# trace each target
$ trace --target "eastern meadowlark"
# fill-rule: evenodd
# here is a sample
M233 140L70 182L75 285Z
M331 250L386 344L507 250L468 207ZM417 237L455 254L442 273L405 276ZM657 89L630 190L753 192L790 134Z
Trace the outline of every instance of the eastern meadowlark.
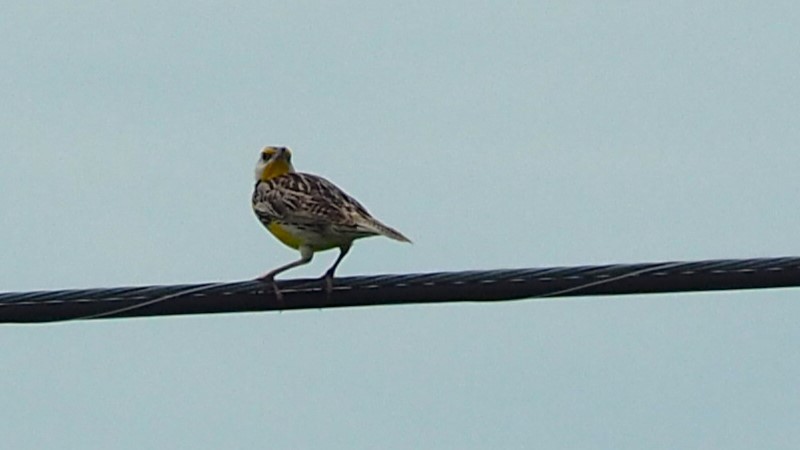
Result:
M295 172L291 162L291 150L286 147L267 147L263 149L256 166L256 182L252 200L253 209L259 220L276 238L289 247L299 250L301 258L272 270L258 279L272 282L278 299L283 298L274 282L275 276L289 269L309 263L315 252L338 248L340 254L324 275L328 296L332 293L334 272L350 249L354 240L365 237L381 235L403 242L412 242L398 231L373 218L361 204L328 180L315 175Z

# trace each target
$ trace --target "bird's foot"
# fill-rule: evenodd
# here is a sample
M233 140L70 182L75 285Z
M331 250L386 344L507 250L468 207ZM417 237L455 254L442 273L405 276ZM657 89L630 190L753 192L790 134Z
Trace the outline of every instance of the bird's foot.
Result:
M275 282L274 276L270 274L267 274L263 276L256 279L262 282L267 283L272 285L274 294L276 298L277 303L280 309L283 310L285 305L283 295L278 286L276 280Z
M327 273L323 276L323 278L326 296L326 304L331 304L331 297L333 290L333 274Z

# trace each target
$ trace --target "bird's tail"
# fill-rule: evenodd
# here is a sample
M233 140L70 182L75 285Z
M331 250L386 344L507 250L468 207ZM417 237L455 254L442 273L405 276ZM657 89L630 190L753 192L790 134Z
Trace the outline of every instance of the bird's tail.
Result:
M367 231L382 235L395 240L403 242L411 243L412 241L394 228L388 226L373 218L369 220L359 224L359 227Z

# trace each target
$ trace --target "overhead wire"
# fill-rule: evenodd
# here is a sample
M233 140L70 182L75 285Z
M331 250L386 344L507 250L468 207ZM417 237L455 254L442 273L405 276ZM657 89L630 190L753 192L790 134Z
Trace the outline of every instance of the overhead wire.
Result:
M345 307L453 302L489 302L527 299L583 296L643 294L719 290L775 288L800 286L800 257L784 257L578 266L361 276L337 278L329 296L321 279L300 279L277 281L283 299L276 298L271 284L258 281L222 282L187 285L152 286L0 293L0 323L30 323L134 317L311 309Z

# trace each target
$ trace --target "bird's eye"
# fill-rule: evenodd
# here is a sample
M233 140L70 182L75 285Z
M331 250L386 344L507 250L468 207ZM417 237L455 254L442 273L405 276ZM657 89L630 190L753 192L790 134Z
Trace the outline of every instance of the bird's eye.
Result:
M291 154L287 154L286 157L286 161L290 163L291 161Z
M261 156L261 160L264 162L266 162L270 159L270 155L266 153L262 153Z

